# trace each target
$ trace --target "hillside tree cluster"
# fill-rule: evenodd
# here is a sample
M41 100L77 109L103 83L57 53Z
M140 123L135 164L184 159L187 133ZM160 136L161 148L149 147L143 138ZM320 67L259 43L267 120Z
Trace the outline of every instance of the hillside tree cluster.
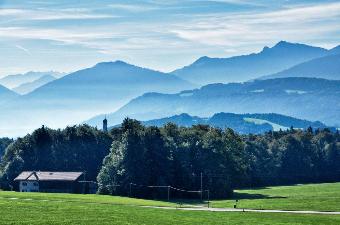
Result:
M309 128L305 130L290 129L290 130L257 134L240 135L230 129L224 129L214 128L207 125L197 125L190 127L179 127L170 123L160 128L153 126L144 126L138 121L130 119L125 119L121 126L113 128L107 133L87 125L68 127L62 130L54 130L44 127L38 129L31 134L16 140L7 147L1 161L0 170L1 188L8 188L13 185L13 179L22 171L28 170L55 171L82 171L86 173L86 179L98 182L98 193L106 194L150 198L166 197L166 190L161 188L149 188L145 186L169 186L185 190L200 190L202 177L203 190L210 190L211 198L223 198L231 196L233 189L238 188L303 183L340 181L340 137L339 132L332 132L328 129L316 130ZM172 191L172 196L180 198L196 196ZM131 192L131 182L135 185Z

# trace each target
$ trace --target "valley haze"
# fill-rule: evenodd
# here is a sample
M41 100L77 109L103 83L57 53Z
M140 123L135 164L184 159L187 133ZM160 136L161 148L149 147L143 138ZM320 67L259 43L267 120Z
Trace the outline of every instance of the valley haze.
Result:
M42 125L54 128L59 128L84 122L94 126L101 127L102 120L106 114L111 126L120 123L124 118L129 117L141 120L149 120L172 116L183 113L188 113L193 116L210 117L217 113L276 113L312 121L320 121L331 127L339 127L340 77L340 60L339 47L328 49L283 41L280 41L272 47L264 47L262 52L228 58L213 58L203 57L188 66L170 73L164 73L149 69L140 67L121 61L99 63L93 67L77 71L66 75L54 72L38 73L33 72L22 75L9 76L2 78L2 110L0 114L1 132L3 136L20 136ZM319 107L320 101L324 107Z

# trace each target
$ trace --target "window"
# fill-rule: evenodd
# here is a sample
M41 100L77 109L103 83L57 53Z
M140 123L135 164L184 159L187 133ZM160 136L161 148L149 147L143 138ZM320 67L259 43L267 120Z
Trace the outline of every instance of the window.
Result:
M25 182L22 183L23 186L27 186L27 183Z
M38 183L36 182L33 183L34 186L38 186Z

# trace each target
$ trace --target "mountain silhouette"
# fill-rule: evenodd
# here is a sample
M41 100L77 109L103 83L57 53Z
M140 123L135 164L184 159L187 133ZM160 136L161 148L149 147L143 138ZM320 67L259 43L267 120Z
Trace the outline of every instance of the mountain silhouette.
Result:
M1 105L18 97L19 95L13 91L12 91L9 89L1 85L0 86L0 105Z
M272 75L261 77L261 79L279 78L288 77L311 77L328 79L335 80L340 80L340 53L335 55L331 55L315 59L299 64L281 72Z
M176 70L172 73L193 83L204 85L212 83L218 83L241 82L257 78L260 76L276 73L289 68L295 65L330 54L327 49L305 45L304 44L290 43L285 41L281 41L271 48L265 46L261 52L248 55L237 56L228 58L216 58L202 57L192 64L181 69Z
M195 86L188 82L171 75L131 65L121 61L100 63L91 68L78 71L70 74L46 84L27 94L19 97L15 100L3 106L3 110L0 114L0 126L7 127L11 124L10 128L17 125L23 127L36 128L43 124L52 127L61 127L78 123L92 116L102 112L116 110L130 100L147 92L174 93L187 89L191 89Z
M188 127L195 125L201 124L208 125L219 128L223 129L230 128L242 134L246 134L250 133L257 134L266 132L274 130L277 131L281 129L284 130L288 129L292 126L296 128L305 129L311 127L314 129L323 128L327 127L320 122L313 122L273 113L267 114L245 114L223 113L217 113L212 116L213 117L203 118L195 116L190 116L189 114L183 113L184 114L174 115L174 116L146 121L142 121L143 124L147 126L156 126L161 127L168 123L173 123L179 126Z
M316 120L324 122L329 126L339 126L340 116L340 95L335 93L340 93L340 81L312 78L277 78L279 79L258 80L242 83L218 84L211 84L195 90L185 91L175 94L147 93L139 97L134 99L117 111L107 115L108 119L111 123L116 124L121 122L123 118L129 117L144 121L154 119L168 117L176 114L187 113L194 116L205 117L210 117L214 114L220 112L228 112L240 114L249 113L276 113L312 121ZM98 116L86 121L92 124L98 124L103 116Z
M31 71L23 74L9 75L4 77L0 79L0 84L6 87L11 89L19 86L25 83L33 82L34 81L41 78L42 77L48 75L52 76L56 78L59 78L65 75L64 73L54 72L55 71L43 72L35 72Z
M31 82L24 83L20 85L19 86L12 89L14 91L17 93L22 94L20 95L27 94L44 85L55 80L56 78L51 75L43 75L45 76L41 77L38 79Z

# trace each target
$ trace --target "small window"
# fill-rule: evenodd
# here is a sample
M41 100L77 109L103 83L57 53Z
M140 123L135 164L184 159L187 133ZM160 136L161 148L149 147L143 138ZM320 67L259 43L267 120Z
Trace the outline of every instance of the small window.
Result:
M25 182L22 183L23 186L27 186L27 183Z
M38 186L38 183L34 182L36 183L33 183L34 186Z

